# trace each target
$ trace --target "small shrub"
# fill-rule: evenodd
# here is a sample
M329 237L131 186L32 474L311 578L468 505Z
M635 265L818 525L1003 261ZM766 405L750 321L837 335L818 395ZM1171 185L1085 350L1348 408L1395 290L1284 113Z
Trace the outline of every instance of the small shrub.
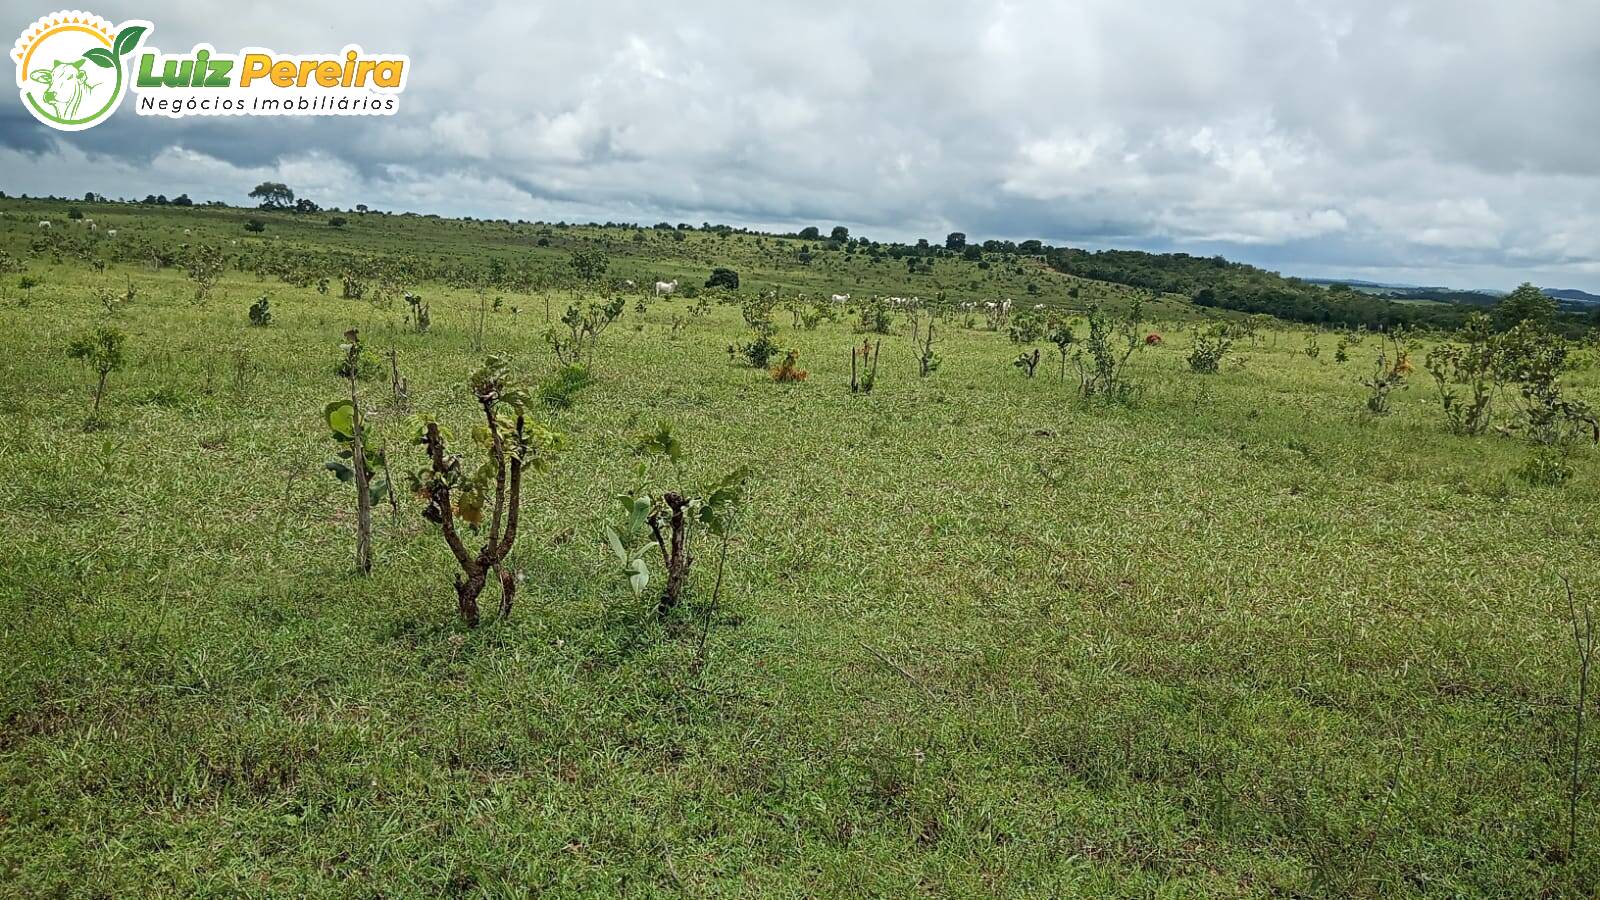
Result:
M1012 343L1021 344L1032 344L1042 339L1047 331L1048 323L1043 311L1029 309L1020 313L1011 320L1008 331L1009 337Z
M860 315L859 331L882 335L891 334L893 321L892 313L887 303L881 298L875 298L862 304Z
M500 619L511 614L518 574L504 564L518 536L524 470L546 471L564 437L527 418L528 396L512 375L506 358L493 354L469 377L468 386L486 422L474 431L474 441L485 453L484 461L472 467L448 447L452 436L430 415L413 416L414 443L424 448L429 462L408 477L414 494L425 502L423 518L437 525L460 570L454 579L459 616L468 627L476 627L481 619L477 600L492 573L501 585ZM469 550L463 527L472 535L482 534L486 519L489 527L483 543L475 553Z
M1097 303L1091 306L1088 317L1090 331L1072 358L1080 379L1080 394L1086 398L1101 398L1124 401L1132 398L1135 388L1127 373L1128 364L1134 353L1146 345L1141 330L1143 298L1135 297L1126 315L1114 319Z
M731 269L717 266L705 283L705 288L723 288L729 290L738 290L740 282L738 273Z
M353 377L361 380L369 380L381 374L381 364L366 352L363 344L351 338L357 332L353 329L346 333L346 340L340 344L340 354L334 372L339 378L348 379Z
M1565 453L1555 447L1539 447L1513 471L1517 477L1530 485L1542 487L1557 487L1569 481L1574 473Z
M860 347L851 346L851 378L850 389L852 393L871 393L875 386L881 340L874 342L864 340Z
M220 248L212 245L197 244L187 254L182 264L195 287L194 299L198 304L208 301L225 268L225 258Z
M425 302L421 296L407 290L402 296L407 306L407 317L416 333L425 333L431 328L431 312L429 304Z
M265 295L261 295L250 306L248 312L250 324L256 327L268 327L272 321L272 315L269 298Z
M97 420L109 375L123 367L125 336L119 329L109 326L99 326L72 339L66 348L69 358L81 360L95 373L97 380L89 422Z
M753 368L766 369L771 361L782 351L773 339L779 329L772 318L776 302L775 297L767 295L747 299L742 305L743 317L754 334L752 340L741 346L729 349L743 356Z
M574 405L578 394L593 383L594 379L588 368L577 364L569 364L559 367L555 372L540 383L538 393L541 401L547 406L553 409L569 409Z
M1369 391L1366 407L1373 415L1386 415L1390 410L1390 395L1393 390L1404 385L1413 368L1409 360L1409 350L1404 341L1404 332L1397 328L1386 341L1381 341L1373 375L1361 382Z
M742 499L748 470L740 466L696 496L680 489L652 489L650 460L646 458L636 467L634 484L616 497L627 519L622 530L606 528L607 543L635 597L642 597L651 580L647 556L651 549L658 550L667 576L656 604L657 616L665 616L678 606L683 596L694 559L692 534L701 529L725 540ZM641 436L636 445L636 453L643 455L660 454L668 457L675 474L683 457L682 447L665 424L655 431Z
M257 219L252 218L247 220L243 226L246 231L253 233L262 233L265 229L265 223Z
M1017 368L1029 379L1033 378L1041 357L1041 352L1039 348L1033 348L1031 354L1025 351L1019 354L1012 360L1012 365Z
M560 327L550 325L545 334L546 342L551 346L560 364L588 366L603 332L623 314L626 300L620 295L603 302L595 301L582 305L571 303L560 319Z
M1222 361L1232 347L1232 330L1224 323L1215 323L1205 330L1196 333L1193 346L1187 357L1188 364L1193 372L1204 374L1213 374L1219 371Z
M1483 434L1490 427L1493 396L1499 392L1502 366L1497 340L1489 317L1475 312L1468 317L1457 337L1460 342L1441 344L1429 352L1425 360L1425 368L1436 381L1447 428L1452 433L1471 436Z
M1517 418L1506 427L1506 431L1522 431L1535 444L1554 445L1585 437L1600 444L1600 418L1589 405L1566 394L1560 377L1568 370L1572 344L1563 337L1550 333L1533 321L1522 321L1498 337L1498 362L1502 379L1518 384L1519 406Z

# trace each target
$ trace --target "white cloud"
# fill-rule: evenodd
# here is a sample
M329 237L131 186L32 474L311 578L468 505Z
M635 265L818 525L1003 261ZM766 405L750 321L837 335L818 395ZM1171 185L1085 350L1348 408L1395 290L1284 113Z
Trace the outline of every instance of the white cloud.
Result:
M222 20L185 5L152 1L135 12L155 21L154 43L169 51L202 40L224 47L258 43L288 51L324 50L347 41L410 53L414 68L399 116L360 121L142 120L125 110L112 124L69 137L43 131L18 110L0 111L1 188L34 193L179 193L236 200L265 172L326 204L368 204L482 216L705 220L788 226L840 222L880 238L939 237L939 230L1056 242L1220 252L1294 272L1410 272L1414 280L1483 279L1482 287L1543 278L1600 290L1600 155L1592 151L1600 137L1600 3L1553 0L1465 7L1452 0L1354 0L1341 4L1255 0L867 4L833 9L710 2L689 7L633 1L578 4L489 2L462 16L436 4L324 3L286 14L239 9Z

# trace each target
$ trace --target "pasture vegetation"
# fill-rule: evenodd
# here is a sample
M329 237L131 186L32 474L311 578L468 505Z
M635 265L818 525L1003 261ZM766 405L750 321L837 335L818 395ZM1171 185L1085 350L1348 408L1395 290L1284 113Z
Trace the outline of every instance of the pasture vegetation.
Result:
M1600 393L1593 347L1470 333L1340 334L1331 355L1308 329L1149 291L1069 275L1040 254L990 252L951 235L949 252L900 256L840 234L785 238L713 229L533 225L349 212L342 226L291 211L134 206L0 200L0 661L0 894L629 895L1591 895L1600 889L1597 767L1580 610L1600 603L1600 474L1584 420ZM354 565L358 507L370 535L370 576ZM500 614L478 616L477 595L493 578Z

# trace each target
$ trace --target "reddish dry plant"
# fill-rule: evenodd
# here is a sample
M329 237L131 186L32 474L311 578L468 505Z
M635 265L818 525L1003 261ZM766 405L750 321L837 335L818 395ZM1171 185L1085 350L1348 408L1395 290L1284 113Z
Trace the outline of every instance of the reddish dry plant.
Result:
M528 396L525 390L513 384L505 358L491 354L484 367L473 374L468 384L482 411L486 425L473 430L475 439L487 454L487 460L470 473L464 469L462 456L448 452L448 434L432 417L419 417L416 441L426 449L429 465L412 475L412 488L427 504L422 515L430 521L437 523L461 570L454 580L460 616L468 627L476 627L480 620L478 600L492 571L501 585L500 618L509 617L515 597L517 574L504 564L513 547L518 533L523 475L527 465L544 471L561 441L560 435L526 419ZM488 532L484 543L474 554L461 533L462 525L475 534L482 529L486 509L488 514Z

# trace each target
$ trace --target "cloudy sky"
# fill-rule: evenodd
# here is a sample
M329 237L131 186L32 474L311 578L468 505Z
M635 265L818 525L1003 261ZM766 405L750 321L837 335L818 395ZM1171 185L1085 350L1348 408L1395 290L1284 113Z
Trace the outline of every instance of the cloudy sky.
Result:
M280 179L321 204L531 219L721 222L773 228L841 224L876 239L941 238L948 232L1076 245L1220 253L1292 274L1506 289L1523 280L1600 291L1600 0L1383 0L1099 0L825 5L736 2L443 2L214 4L95 2L102 17L154 21L147 45L172 53L206 41L225 51L263 45L284 52L333 52L348 42L412 57L409 85L394 118L140 118L127 101L110 123L71 135L37 125L14 100L0 105L0 190L43 194L176 195L241 203L255 182ZM50 8L9 4L0 24L15 33Z

